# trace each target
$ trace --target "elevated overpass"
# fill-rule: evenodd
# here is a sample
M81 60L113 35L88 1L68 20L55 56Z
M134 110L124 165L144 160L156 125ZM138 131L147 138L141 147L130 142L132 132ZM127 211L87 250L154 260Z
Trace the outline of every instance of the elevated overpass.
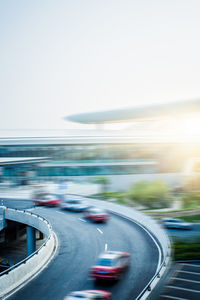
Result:
M108 224L102 225L98 225L85 222L81 215L62 211L58 208L37 208L20 212L11 209L11 214L20 214L21 222L23 213L26 219L31 217L35 219L34 214L41 215L40 223L44 218L49 221L58 238L59 244L55 258L42 273L27 285L23 285L22 289L18 290L10 299L26 299L30 297L33 299L41 298L46 299L52 298L61 300L67 294L71 291L89 288L106 288L88 279L89 268L95 261L100 252L105 251L105 244L109 250L123 250L131 253L131 265L129 270L123 279L116 285L106 286L113 294L113 299L132 299L146 299L150 294L152 289L159 281L166 269L165 265L169 264L170 247L168 239L165 233L155 222L148 217L142 215L134 210L118 205L95 200L90 200L94 204L110 210L112 214L112 218ZM4 200L4 205L12 206L12 200ZM12 272L6 275L7 278L12 277ZM27 198L27 202L31 208L31 202ZM0 285L5 287L1 282L2 278L0 276ZM38 252L36 256L38 260L40 256ZM27 261L26 266L30 263ZM16 208L16 201L14 205ZM18 202L20 206L19 198Z

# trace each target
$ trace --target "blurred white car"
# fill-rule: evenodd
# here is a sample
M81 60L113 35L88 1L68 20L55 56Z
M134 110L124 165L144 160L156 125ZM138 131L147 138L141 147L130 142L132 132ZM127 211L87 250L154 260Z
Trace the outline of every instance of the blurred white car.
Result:
M68 199L64 200L61 205L61 208L64 209L73 211L80 212L87 210L90 206L82 197L78 196L68 196Z
M192 228L192 224L187 222L185 222L179 219L173 218L169 219L164 219L163 221L163 225L165 228L172 229L178 229L191 230Z

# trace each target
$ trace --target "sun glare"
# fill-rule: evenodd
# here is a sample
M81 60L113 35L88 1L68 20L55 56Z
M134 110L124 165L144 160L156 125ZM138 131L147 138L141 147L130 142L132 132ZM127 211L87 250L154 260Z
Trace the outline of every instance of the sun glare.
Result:
M186 119L185 121L185 125L186 135L191 135L189 136L193 135L192 136L200 137L200 116L198 117L191 117Z

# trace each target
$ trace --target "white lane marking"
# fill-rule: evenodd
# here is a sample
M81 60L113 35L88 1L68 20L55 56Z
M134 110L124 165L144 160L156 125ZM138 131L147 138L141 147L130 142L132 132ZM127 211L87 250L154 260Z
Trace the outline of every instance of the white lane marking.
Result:
M161 295L161 297L163 297L176 300L188 300L188 299L176 297L167 295Z
M200 273L194 272L189 271L179 270L179 274L181 272L182 273L186 273L195 275L199 275Z
M167 285L166 287L169 288L183 290L187 291L192 292L200 293L200 291L198 290L189 289L176 286Z
M189 282L195 283L199 284L200 282L200 281L196 281L182 278L175 277L171 277L172 280L177 280Z
M185 263L182 263L183 266L187 266L200 267L200 265L193 264L187 263L189 264Z
M178 275L179 273L183 267L184 266L180 264L178 265L177 266L174 272L173 277L179 276Z
M103 233L98 227L97 229L102 235Z
M105 251L107 251L108 247L107 242L105 245Z
M62 214L66 216L66 213L59 211L55 211L58 213Z
M87 222L87 221L81 218L78 218L79 220L83 222Z

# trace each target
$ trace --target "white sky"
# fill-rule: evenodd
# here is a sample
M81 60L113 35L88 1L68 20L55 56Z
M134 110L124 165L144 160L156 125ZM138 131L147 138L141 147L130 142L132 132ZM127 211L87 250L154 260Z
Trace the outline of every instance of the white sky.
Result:
M200 98L200 0L57 0L0 0L0 97L1 101L0 120L0 129L24 128L45 129L73 128L73 123L66 122L61 118L67 115L84 112L112 109L162 102Z

